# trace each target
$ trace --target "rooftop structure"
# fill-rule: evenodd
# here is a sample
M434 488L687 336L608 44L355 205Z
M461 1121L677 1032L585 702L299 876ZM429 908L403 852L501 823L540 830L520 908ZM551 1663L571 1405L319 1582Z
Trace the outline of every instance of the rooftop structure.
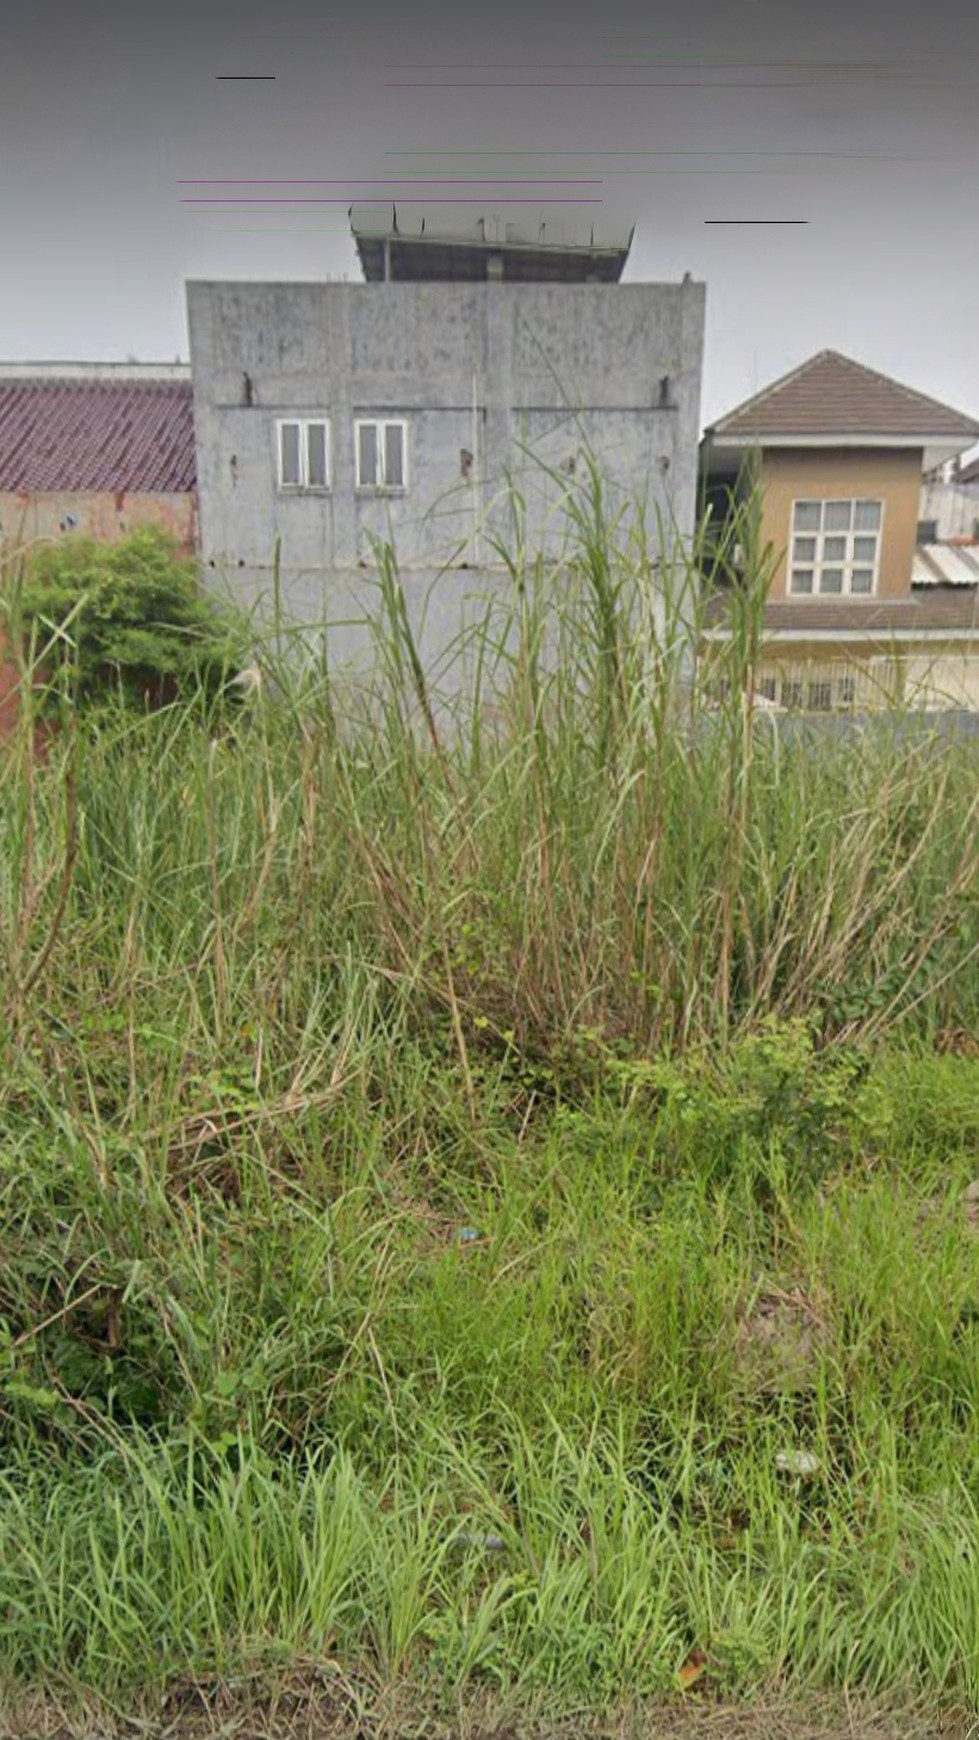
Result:
M368 282L478 281L491 280L569 284L618 282L626 265L635 227L607 218L570 219L541 210L534 216L509 217L496 213L465 220L426 216L395 208L372 206L349 207L350 223L364 275Z

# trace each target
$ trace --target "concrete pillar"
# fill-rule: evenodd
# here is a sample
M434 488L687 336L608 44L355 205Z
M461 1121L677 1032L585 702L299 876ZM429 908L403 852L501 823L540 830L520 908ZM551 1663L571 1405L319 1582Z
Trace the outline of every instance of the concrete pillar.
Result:
M485 360L484 371L486 411L484 425L485 435L481 469L484 504L488 505L501 489L504 481L504 469L512 457L510 450L511 432L512 371L509 286L501 282L487 281L483 292L485 299L484 348ZM491 515L489 523L509 535L508 521Z
M342 354L347 366L337 370L333 377L333 434L334 486L332 491L333 541L332 561L339 567L354 567L357 561L356 534L356 477L353 421L355 409L351 395L349 359L352 353L350 312L352 287L344 285L339 300L341 316Z

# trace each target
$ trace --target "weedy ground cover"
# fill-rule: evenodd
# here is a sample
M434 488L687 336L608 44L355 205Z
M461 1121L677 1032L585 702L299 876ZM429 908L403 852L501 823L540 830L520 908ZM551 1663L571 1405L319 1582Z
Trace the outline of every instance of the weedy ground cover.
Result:
M645 609L652 559L605 524L597 473L559 571L513 563L513 601L502 624L489 607L463 652L474 688L435 695L418 660L392 551L379 552L377 683L356 707L325 664L297 673L264 648L266 682L229 728L192 699L153 711L71 709L40 760L28 714L0 766L0 915L3 985L0 1094L0 1687L10 1710L35 1693L145 1711L179 1684L281 1683L312 1664L381 1689L408 1686L442 1718L474 1695L566 1713L664 1697L930 1696L979 1705L979 1267L973 1183L979 1171L977 747L886 719L844 738L784 738L750 703L765 568L747 518L735 531L751 570L723 671L695 673L661 565L665 614Z

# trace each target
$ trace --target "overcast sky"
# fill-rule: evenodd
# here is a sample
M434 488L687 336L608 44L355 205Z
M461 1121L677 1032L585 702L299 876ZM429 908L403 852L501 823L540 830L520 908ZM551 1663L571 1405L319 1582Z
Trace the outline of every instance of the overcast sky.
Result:
M974 0L926 6L902 0L831 0L803 7L780 0L700 0L699 5L563 4L549 15L527 4L373 0L333 24L329 5L180 0L146 9L116 0L4 0L0 63L0 359L170 359L187 356L184 279L360 277L345 215L350 201L397 198L427 212L498 211L514 199L588 216L623 210L637 221L628 279L675 280L687 270L707 283L707 340L702 411L707 422L823 346L837 348L965 411L979 414L979 26ZM720 223L716 220L805 219L805 223Z

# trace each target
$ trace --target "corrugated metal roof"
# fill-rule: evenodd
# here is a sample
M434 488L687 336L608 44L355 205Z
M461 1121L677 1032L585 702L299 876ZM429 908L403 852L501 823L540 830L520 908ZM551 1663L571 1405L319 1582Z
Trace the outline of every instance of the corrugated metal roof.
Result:
M573 217L542 205L530 214L521 210L455 215L438 212L424 214L415 208L361 204L349 207L351 230L367 281L382 281L388 272L393 281L486 279L488 253L499 253L503 260L503 277L508 280L582 282L592 278L615 283L620 277L629 254L634 226L617 216Z
M349 210L352 231L374 237L407 240L425 238L432 240L493 247L524 246L616 252L629 249L634 225L628 222L604 217L569 217L542 207L530 214L504 211L473 215L423 214L409 207L375 203L352 205Z
M971 444L979 433L979 419L967 416L833 350L823 350L712 424L709 434L716 439L819 436L941 437L958 438Z
M7 491L126 491L185 493L196 487L192 386L186 380L125 380L37 377L0 380L0 489Z
M940 584L976 587L979 583L979 545L954 545L946 543L930 543L916 547L912 568L912 586L932 586Z

